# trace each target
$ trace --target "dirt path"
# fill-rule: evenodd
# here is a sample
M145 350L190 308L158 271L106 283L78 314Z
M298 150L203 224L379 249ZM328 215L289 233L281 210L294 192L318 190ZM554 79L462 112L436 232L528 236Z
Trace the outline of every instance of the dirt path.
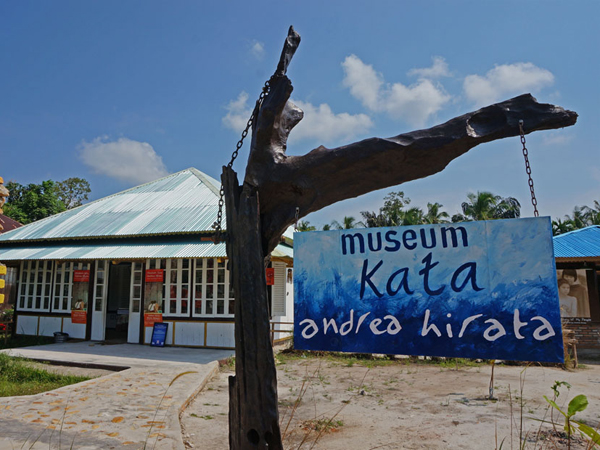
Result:
M558 403L562 405L576 395L584 393L588 396L590 406L577 416L595 427L600 423L600 365L590 365L574 371L546 367L496 366L494 388L498 401L487 400L492 366L480 365L475 367L418 363L406 361L373 361L321 358L294 358L278 354L278 383L281 422L287 449L305 448L335 450L371 449L495 449L504 440L503 449L518 449L521 409L523 418L523 433L534 439L541 424L531 418L543 418L548 408L543 396L552 397L554 381L566 381L572 385L571 389L562 388ZM228 449L228 404L227 377L233 372L226 370L220 373L182 414L185 441L195 448L208 449ZM559 443L528 442L527 448L567 448ZM300 404L292 414L294 404L300 396ZM331 430L319 434L323 426ZM585 447L572 445L573 449Z

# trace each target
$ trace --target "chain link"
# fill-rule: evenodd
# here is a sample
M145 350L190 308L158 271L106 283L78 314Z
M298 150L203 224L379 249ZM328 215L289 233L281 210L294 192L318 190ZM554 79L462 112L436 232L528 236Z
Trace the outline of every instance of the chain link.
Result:
M243 145L244 140L247 136L250 129L255 121L261 106L265 98L270 92L271 83L276 76L274 75L267 81L266 81L256 102L255 107L248 121L244 130L242 131L240 140L236 143L236 149L233 151L231 159L227 166L228 168L232 167L235 160L238 157L239 151ZM215 231L215 235L214 240L215 244L221 241L222 226L224 199L224 187L221 182L219 202L218 205L217 220L213 223L212 227Z
M523 124L524 124L523 120L519 120L520 139L523 146L523 154L525 162L526 172L528 176L528 183L531 195L531 202L533 206L534 210L534 217L539 217L539 213L537 207L537 200L535 194L534 185L533 180L531 174L531 169L528 156L528 148L527 150Z

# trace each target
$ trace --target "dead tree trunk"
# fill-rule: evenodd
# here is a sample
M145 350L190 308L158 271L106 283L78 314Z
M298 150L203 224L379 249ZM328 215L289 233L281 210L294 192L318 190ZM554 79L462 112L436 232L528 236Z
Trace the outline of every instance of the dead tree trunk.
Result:
M374 138L333 149L320 147L303 156L289 158L285 153L288 134L303 117L303 112L289 101L293 86L285 74L301 38L291 27L276 72L269 82L269 93L255 111L249 160L243 185L239 185L236 173L229 167L224 167L222 178L225 194L227 226L227 248L236 300L235 309L236 375L230 378L230 449L282 449L281 434L279 427L275 364L271 346L265 274L265 259L276 246L286 228L295 222L297 208L301 217L338 201L434 174L444 169L449 162L481 143L519 135L519 121L523 120L526 133L569 126L576 122L577 114L553 105L541 104L528 94L469 113L427 130L420 130L389 138Z

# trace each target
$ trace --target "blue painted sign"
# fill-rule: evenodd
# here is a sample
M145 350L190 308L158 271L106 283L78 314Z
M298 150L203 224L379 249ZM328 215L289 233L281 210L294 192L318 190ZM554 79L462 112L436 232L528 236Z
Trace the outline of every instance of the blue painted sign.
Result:
M563 362L563 345L550 217L470 222L449 224L294 233L295 297L294 345L297 349L514 360L549 362Z
M160 322L155 322L153 328L151 340L151 346L155 346L164 347L168 328L168 323Z

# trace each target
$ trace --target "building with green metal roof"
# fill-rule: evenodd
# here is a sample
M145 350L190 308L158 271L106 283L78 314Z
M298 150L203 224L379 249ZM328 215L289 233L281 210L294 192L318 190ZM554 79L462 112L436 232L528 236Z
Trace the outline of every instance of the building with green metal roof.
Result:
M0 260L16 275L18 287L14 300L17 333L52 336L56 332L67 333L73 338L101 341L113 340L134 343L150 343L153 321L169 322L166 344L226 348L234 348L233 307L236 298L230 287L225 242L215 243L213 224L217 218L220 183L193 167L159 179L46 218L0 235ZM271 288L271 311L274 322L293 322L293 293L291 283L293 255L290 239L285 238L271 255L275 283ZM285 333L276 333L275 339L284 337ZM280 324L275 328L286 328Z

